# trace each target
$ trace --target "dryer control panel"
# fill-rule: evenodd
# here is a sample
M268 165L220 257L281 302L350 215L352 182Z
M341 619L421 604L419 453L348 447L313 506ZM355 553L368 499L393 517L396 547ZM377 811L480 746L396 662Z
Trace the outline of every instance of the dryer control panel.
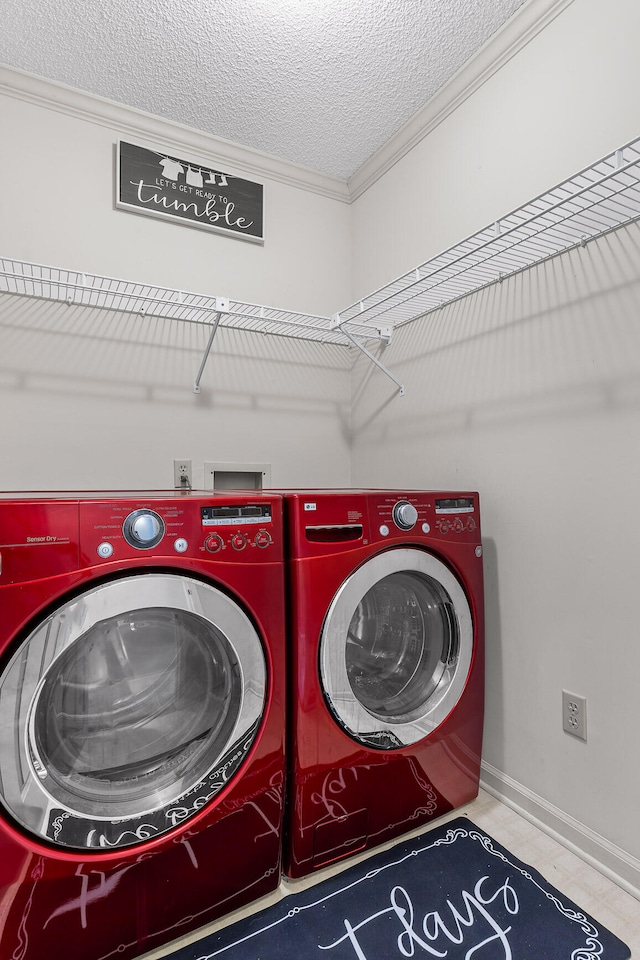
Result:
M88 560L108 561L180 556L186 559L213 559L215 555L227 562L260 562L278 560L282 552L281 539L275 531L279 517L279 501L226 497L220 502L215 496L207 498L205 494L189 494L183 497L166 500L110 500L80 503L80 553Z
M227 543L234 551L243 551L248 547L254 546L263 551L272 544L272 508L270 503L250 503L206 506L202 508L202 525L208 533L205 539L205 549L211 553L217 553L225 549Z

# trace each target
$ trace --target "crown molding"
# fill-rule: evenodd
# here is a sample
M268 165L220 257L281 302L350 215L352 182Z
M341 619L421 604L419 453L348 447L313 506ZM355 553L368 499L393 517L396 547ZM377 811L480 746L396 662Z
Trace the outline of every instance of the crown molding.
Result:
M357 199L454 111L555 19L574 0L528 0L480 49L476 55L466 64L367 161L349 178L348 183L350 202Z
M9 97L39 106L91 123L98 124L113 130L115 138L130 137L144 140L181 155L181 151L189 158L239 174L247 174L253 178L273 180L343 202L349 202L349 194L346 182L231 141L224 140L162 118L27 72L0 64L0 92Z
M177 152L184 151L193 158L254 177L270 179L342 202L352 203L407 154L568 7L574 0L529 0L482 46L478 53L466 64L367 161L346 181L323 174L302 165L292 163L243 145L222 139L54 81L48 80L18 69L0 64L0 91L8 96L111 128L117 136L132 136Z

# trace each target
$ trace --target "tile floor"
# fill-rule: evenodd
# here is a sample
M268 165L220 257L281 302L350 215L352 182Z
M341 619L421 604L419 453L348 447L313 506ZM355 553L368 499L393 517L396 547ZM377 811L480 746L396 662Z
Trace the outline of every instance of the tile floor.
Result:
M537 870L555 887L628 945L631 951L632 960L640 960L640 902L526 819L482 790L475 801L439 820L438 825L461 815L465 815L520 859ZM333 868L318 872L313 878L282 883L279 890L257 902L169 945L146 954L139 960L159 960L179 947L194 942L202 936L273 904L289 893L293 893L320 881L365 858L366 854ZM408 836L418 835L425 830L418 830Z

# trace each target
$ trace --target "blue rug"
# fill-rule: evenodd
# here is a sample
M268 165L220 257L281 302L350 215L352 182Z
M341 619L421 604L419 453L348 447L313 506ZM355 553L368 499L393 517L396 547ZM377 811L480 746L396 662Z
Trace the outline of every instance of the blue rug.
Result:
M171 954L169 960L391 960L443 958L447 960L628 960L631 951L625 944L550 885L537 873L465 818L461 817L371 858L299 894L289 896L273 906Z

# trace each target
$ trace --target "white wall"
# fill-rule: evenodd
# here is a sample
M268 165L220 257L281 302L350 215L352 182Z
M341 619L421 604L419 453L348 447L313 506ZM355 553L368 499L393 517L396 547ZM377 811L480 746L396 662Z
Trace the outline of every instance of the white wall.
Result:
M3 188L0 228L0 255L46 264L295 310L327 314L343 305L350 284L350 208L330 178L315 177L292 164L285 164L153 117L0 67L0 116L4 148L0 156L0 175ZM120 138L154 149L165 149L184 158L265 184L265 241L263 245L115 208L115 145Z
M640 33L640 5L634 0L617 0L607 5L598 0L554 0L560 13L509 60L499 36L489 41L488 50L501 52L506 62L466 99L460 95L453 101L454 111L446 114L447 91L442 91L433 108L426 104L423 123L435 123L430 133L378 180L353 205L353 297L354 301L510 212L639 135L640 65L635 44ZM505 35L519 40L518 17L527 17L525 7L505 29ZM548 10L552 0L528 0L532 12ZM467 69L474 89L478 82L473 62ZM436 124L432 115L445 118ZM356 175L364 180L366 169ZM377 156L369 164L375 169Z
M2 214L0 221L0 256L295 310L329 314L347 301L350 281L349 206L331 184L288 165L236 149L244 164L238 171L224 154L226 146L203 135L4 69L0 94ZM195 485L204 483L204 461L271 463L273 485L341 485L349 483L350 354L346 348L219 330L196 397L192 390L209 332L200 326L6 296L0 297L0 489L163 487L173 485L173 458L193 460ZM118 210L114 205L114 148L119 137L265 183L265 245Z
M350 360L345 349L226 330L219 330L197 396L191 389L205 349L208 331L203 326L60 304L51 305L5 294L0 296L0 429L2 440L0 487L7 490L34 489L159 488L173 485L173 458L190 458L193 462L195 487L204 485L204 461L271 463L273 486L349 483Z
M406 386L406 397L395 397L393 384L362 358L354 372L353 484L480 489L487 579L487 707L484 757L495 783L514 786L513 796L536 797L537 811L553 811L557 821L576 819L584 833L623 861L634 857L636 888L640 861L637 686L640 669L640 645L636 642L639 516L635 506L640 465L640 225L634 224L399 329L381 357ZM355 203L355 288L362 292L404 271L640 134L637 91L640 87L640 62L633 48L640 31L640 6L633 0L604 5L595 0L574 0L550 25ZM588 742L584 743L562 733L561 689L588 697ZM394 195L396 206L382 205L379 198Z

